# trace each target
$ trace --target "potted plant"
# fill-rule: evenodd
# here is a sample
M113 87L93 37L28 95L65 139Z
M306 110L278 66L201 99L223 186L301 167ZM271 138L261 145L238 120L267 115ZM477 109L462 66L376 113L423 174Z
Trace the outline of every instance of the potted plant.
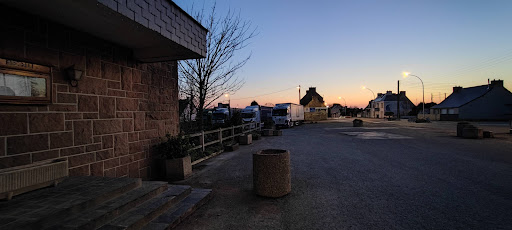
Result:
M164 169L166 178L171 179L177 179L181 180L187 178L192 172L190 152L193 146L190 142L189 138L180 134L176 136L172 136L167 133L166 138L167 140L163 142L156 146L157 151L162 159Z

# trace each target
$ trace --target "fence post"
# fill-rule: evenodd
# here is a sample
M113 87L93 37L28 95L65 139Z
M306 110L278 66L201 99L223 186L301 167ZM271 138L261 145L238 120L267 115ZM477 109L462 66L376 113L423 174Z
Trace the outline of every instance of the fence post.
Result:
M231 126L231 138L233 138L233 141L235 136L234 126Z
M223 140L222 133L222 128L219 128L218 134L218 138L221 144L222 144L222 138Z
M199 141L202 147L202 150L204 153L205 149L204 135L204 131L205 130L201 131L201 137L200 135Z

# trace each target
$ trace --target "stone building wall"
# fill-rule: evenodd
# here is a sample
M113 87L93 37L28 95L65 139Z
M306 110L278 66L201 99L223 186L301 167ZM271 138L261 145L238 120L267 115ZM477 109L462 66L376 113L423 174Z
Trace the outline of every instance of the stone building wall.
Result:
M67 158L69 165L70 176L87 175L117 177L151 177L151 146L167 133L175 134L179 131L177 75L177 61L163 63L141 64L133 59L130 50L96 38L92 36L17 10L2 6L0 10L0 32L0 57L13 60L48 66L52 68L52 103L45 105L22 105L0 104L0 169L24 165L50 159ZM72 65L85 72L77 87L72 87L66 77L64 69Z

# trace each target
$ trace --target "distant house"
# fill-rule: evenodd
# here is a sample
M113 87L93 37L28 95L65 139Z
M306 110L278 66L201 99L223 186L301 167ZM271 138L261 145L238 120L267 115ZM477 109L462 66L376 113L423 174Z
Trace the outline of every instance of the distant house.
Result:
M345 107L340 105L341 104L333 104L333 106L329 108L329 117L336 117L334 118L340 117L345 110Z
M385 112L393 112L394 116L396 116L398 111L397 112L398 95L400 98L400 116L406 116L414 107L414 105L408 98L405 91L402 91L398 94L393 94L392 91L388 91L384 94L382 93L378 93L377 97L373 100L369 102L369 105L365 108L366 113L365 113L367 117L376 118L385 118Z
M512 93L504 87L503 80L492 80L490 84L466 88L458 87L453 87L453 93L438 105L431 107L434 109L434 113L440 114L440 120L512 120Z
M300 104L304 106L304 120L309 121L327 120L328 111L322 96L319 95L316 91L316 87L311 87L306 91L306 95L300 100Z

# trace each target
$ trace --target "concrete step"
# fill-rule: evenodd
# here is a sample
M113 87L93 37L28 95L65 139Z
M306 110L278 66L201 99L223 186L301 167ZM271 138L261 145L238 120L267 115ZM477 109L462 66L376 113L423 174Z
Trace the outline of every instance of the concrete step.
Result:
M128 212L131 209L140 205L167 190L168 186L168 182L157 182L143 181L141 187L131 190L94 208L70 217L52 226L41 226L41 229L96 229L100 227L124 213Z
M175 227L191 214L198 208L207 202L211 197L212 189L193 189L190 195L158 217L142 228L145 230L157 230L170 229Z
M71 215L81 213L136 188L140 187L142 183L141 179L137 178L117 178L95 177L73 177L65 180L56 187L46 188L18 196L14 199L8 202L3 203L0 207L0 219L8 220L0 224L0 229L38 229L42 226L49 226Z
M185 198L188 197L191 191L191 186L175 185L169 185L168 189L162 193L150 200L149 200L134 208L105 225L98 229L104 230L111 229L140 229L157 217L181 201Z

